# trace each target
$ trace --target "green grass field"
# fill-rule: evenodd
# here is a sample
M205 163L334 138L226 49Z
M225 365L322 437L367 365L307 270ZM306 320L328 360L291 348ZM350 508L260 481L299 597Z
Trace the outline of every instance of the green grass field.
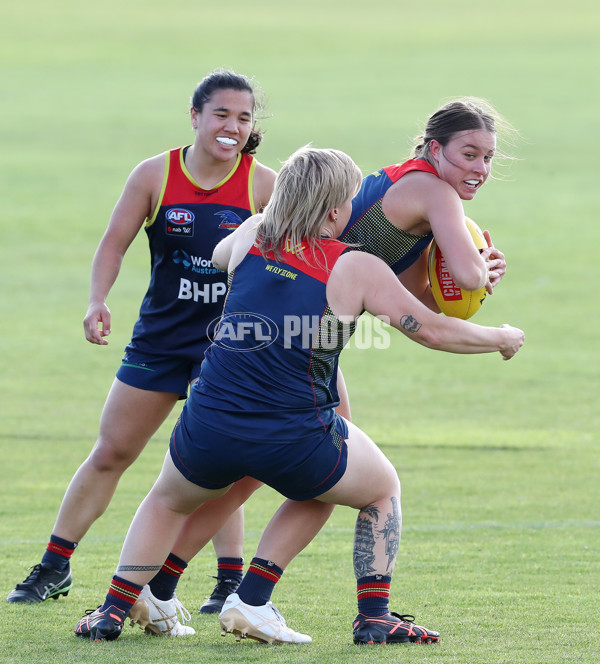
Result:
M235 662L441 662L445 664L596 663L600 658L600 519L598 515L600 318L594 287L600 236L597 161L600 128L598 79L600 10L593 0L564 3L530 0L481 3L400 0L275 3L264 1L205 6L187 0L86 3L31 1L6 8L2 21L0 109L0 198L2 202L0 408L0 662ZM292 627L313 635L312 646L272 647L220 638L216 619L196 613L212 586L215 561L210 547L197 556L180 584L179 596L192 613L197 637L175 641L150 638L129 627L116 643L93 644L75 639L72 629L84 610L102 602L132 514L158 474L176 412L123 479L111 507L83 541L72 560L76 583L68 598L33 606L9 605L2 599L41 557L68 481L93 444L101 408L131 331L148 279L148 251L143 235L134 242L110 299L114 327L108 348L90 346L82 333L92 255L128 173L141 159L193 140L186 111L196 81L218 65L256 76L267 95L266 137L257 157L273 168L304 143L347 150L366 173L409 156L410 142L429 113L450 96L473 95L487 98L522 132L513 163L465 208L508 256L508 276L474 319L481 324L512 323L528 333L524 349L508 364L496 356L451 356L424 350L395 333L389 350L349 350L341 357L356 423L368 432L396 465L403 484L404 537L394 577L392 607L443 633L439 646L356 649L351 642L351 622L356 610L351 554L354 513L340 507L310 547L288 568L273 597ZM264 487L247 504L247 562L280 497Z

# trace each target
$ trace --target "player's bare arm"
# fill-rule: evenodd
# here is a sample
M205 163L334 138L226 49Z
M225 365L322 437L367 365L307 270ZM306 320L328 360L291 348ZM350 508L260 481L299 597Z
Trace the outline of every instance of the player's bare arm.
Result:
M133 170L114 209L105 232L96 250L92 264L90 287L89 304L83 323L86 338L89 342L103 346L109 342L104 338L111 333L111 316L106 299L119 274L124 255L145 221L152 213L153 198L157 201L161 186L164 169L164 155L159 155L141 163Z
M235 267L242 259L253 244L255 238L257 226L261 218L261 215L254 215L246 220L228 236L219 242L213 251L212 260L213 266L217 269L223 271L232 271Z

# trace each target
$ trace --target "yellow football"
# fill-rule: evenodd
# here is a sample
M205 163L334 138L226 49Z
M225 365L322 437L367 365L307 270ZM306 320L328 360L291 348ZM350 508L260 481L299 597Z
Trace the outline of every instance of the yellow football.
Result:
M428 272L433 296L440 309L445 315L467 320L478 311L484 302L487 293L485 286L475 291L467 291L460 288L456 285L448 270L443 256L434 239L429 250ZM487 248L487 243L481 230L475 222L466 216L465 221L476 247L480 250Z

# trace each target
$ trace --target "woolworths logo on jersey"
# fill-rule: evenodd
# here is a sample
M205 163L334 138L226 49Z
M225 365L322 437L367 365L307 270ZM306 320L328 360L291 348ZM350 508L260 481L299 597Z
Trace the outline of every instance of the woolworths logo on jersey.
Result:
M252 352L266 348L278 340L283 343L283 348L300 347L304 349L337 351L349 346L361 349L371 348L384 349L390 346L389 319L364 315L356 321L349 316L346 320L333 317L305 316L286 315L279 325L265 315L246 312L229 313L214 321L209 327L209 337L214 344L222 348L236 352Z
M202 274L215 274L217 271L213 264L211 259L207 259L200 256L191 255L180 249L173 251L172 260L174 264L182 266L186 270Z

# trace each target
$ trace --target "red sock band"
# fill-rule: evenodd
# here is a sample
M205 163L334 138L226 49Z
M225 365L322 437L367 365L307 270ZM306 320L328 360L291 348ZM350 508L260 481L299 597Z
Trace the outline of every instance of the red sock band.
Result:
M380 597L389 598L390 593L391 583L379 582L372 581L374 582L363 583L357 585L357 597L359 601L366 598L375 597Z
M108 595L116 598L122 602L133 605L137 600L142 589L142 587L124 580L116 576L112 580L109 590Z
M46 551L59 555L67 559L70 559L75 549L75 548L66 547L51 541L47 545Z
M185 571L185 567L178 565L168 558L163 565L160 571L171 575L176 577L180 577Z
M265 565L252 561L248 569L248 573L252 573L262 577L269 580L274 583L277 583L281 577L281 572L277 571L279 568L273 570L273 567Z

